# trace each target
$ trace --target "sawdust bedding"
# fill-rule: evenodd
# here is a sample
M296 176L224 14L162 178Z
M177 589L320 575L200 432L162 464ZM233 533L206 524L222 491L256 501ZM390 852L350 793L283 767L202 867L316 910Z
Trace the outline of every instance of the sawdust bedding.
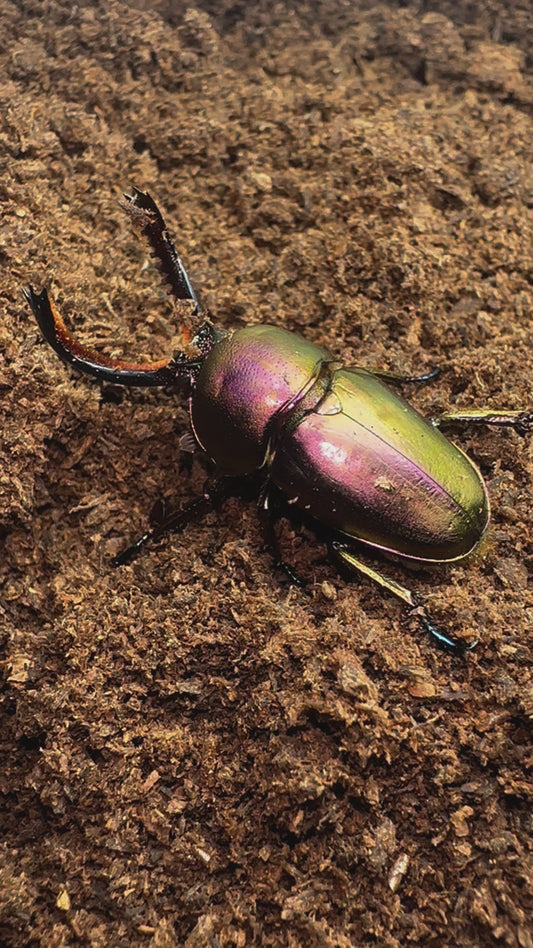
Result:
M177 340L176 313L117 200L132 183L150 191L162 206L204 305L226 328L265 321L303 333L347 362L416 373L440 365L438 382L408 394L426 414L454 406L532 407L532 13L527 0L460 3L270 2L87 2L0 0L0 97L2 508L0 855L0 943L7 946L362 946L531 946L531 584L532 441L513 432L468 430L457 438L484 472L494 514L483 557L431 574L386 563L387 574L417 589L442 627L458 637L480 636L479 648L462 660L435 650L400 605L367 583L338 575L319 539L286 519L280 536L285 556L307 580L305 590L291 587L265 552L252 494L236 498L120 570L110 567L111 556L145 527L151 507L163 496L184 504L201 490L206 471L199 457L184 465L177 444L187 428L186 405L162 393L104 388L66 369L43 343L19 290L24 283L46 284L80 338L113 355L163 357Z

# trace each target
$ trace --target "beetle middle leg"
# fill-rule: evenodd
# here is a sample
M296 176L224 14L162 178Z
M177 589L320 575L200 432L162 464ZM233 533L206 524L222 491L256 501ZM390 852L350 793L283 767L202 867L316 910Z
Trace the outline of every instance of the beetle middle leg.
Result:
M260 492L257 504L258 514L263 532L265 544L272 557L275 568L283 572L291 584L300 588L305 586L304 582L287 562L283 558L278 538L274 529L276 521L280 518L280 509L279 494L272 488L272 484L267 479Z
M443 633L433 622L421 601L412 591L374 569L354 555L346 544L339 541L332 541L331 548L334 555L339 558L352 569L371 580L388 591L398 599L416 611L416 616L425 631L429 633L439 646L457 653L462 653L472 650L477 644L477 640L466 643L460 642Z
M419 384L424 385L432 382L439 377L441 372L440 367L436 366L426 372L418 375L405 375L388 370L370 369L371 374L391 385L414 384Z

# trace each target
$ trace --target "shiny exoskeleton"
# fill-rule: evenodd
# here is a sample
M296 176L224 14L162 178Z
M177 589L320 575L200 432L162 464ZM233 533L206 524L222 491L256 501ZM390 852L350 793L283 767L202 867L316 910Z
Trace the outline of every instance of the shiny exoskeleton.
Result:
M378 573L356 557L349 543L355 540L405 558L428 562L447 562L462 559L477 547L489 524L489 499L480 471L467 456L443 436L436 426L446 423L480 423L513 426L524 433L533 426L532 413L487 410L451 413L429 422L381 380L387 374L337 363L325 349L276 326L254 325L229 333L218 329L201 313L198 300L157 207L149 195L136 189L125 201L129 214L148 239L162 273L176 299L190 301L195 332L183 331L184 347L169 360L151 364L136 364L108 358L75 342L45 291L37 294L30 286L24 291L46 340L64 361L97 378L124 385L161 386L188 389L192 430L196 443L215 464L218 475L240 476L263 470L266 484L275 484L288 501L308 513L331 532L333 550L346 564L376 581L413 608L424 626L442 645L459 649L461 645L438 630L412 592ZM200 500L142 537L117 560L123 563L149 539L158 538L166 527L181 527L203 508ZM425 381L431 376L403 380L388 376L393 381Z
M424 560L448 561L464 557L476 547L490 520L488 497L481 475L471 460L416 411L373 374L363 369L339 367L325 350L277 327L261 325L242 329L222 340L209 352L199 371L191 403L191 423L198 443L224 474L246 475L266 465L269 477L290 501L333 530L403 556Z

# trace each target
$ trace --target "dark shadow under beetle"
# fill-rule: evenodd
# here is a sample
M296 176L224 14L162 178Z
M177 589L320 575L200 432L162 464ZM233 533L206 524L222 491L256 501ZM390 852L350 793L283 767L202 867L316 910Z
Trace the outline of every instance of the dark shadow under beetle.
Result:
M202 309L157 205L148 194L136 189L125 197L127 212L149 242L156 261L174 299L189 302L190 311L181 328L183 347L167 361L137 364L110 358L75 342L44 288L39 294L30 286L23 291L46 340L64 362L102 381L128 386L160 386L186 393L189 399L192 436L186 436L187 448L198 447L213 461L220 478L183 509L166 516L115 559L116 566L128 562L147 542L159 540L167 531L179 531L228 495L233 479L259 471L264 477L259 501L264 521L268 524L273 485L286 501L327 529L331 552L347 567L369 578L413 609L420 623L441 646L461 652L474 646L454 640L436 627L421 601L412 591L370 567L355 554L354 542L419 563L447 563L461 560L475 550L489 525L490 510L488 494L480 472L470 459L438 430L444 425L480 424L510 426L524 434L533 427L533 412L483 410L448 412L428 421L385 383L429 382L436 373L411 378L339 364L326 350L284 329L266 325L247 326L231 334L216 327ZM291 577L292 571L273 550L277 561ZM274 530L268 527L270 546L274 545Z

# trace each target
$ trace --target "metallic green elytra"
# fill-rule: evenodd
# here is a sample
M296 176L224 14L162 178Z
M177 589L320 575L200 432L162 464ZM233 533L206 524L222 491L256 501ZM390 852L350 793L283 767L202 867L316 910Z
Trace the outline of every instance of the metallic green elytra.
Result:
M296 503L329 527L371 545L406 557L429 561L457 560L471 553L483 536L489 521L489 500L480 472L469 458L418 412L374 375L361 368L341 368L333 372L327 393L313 412L306 415L293 426L289 423L280 434L271 470L272 479ZM311 469L317 476L308 477Z

